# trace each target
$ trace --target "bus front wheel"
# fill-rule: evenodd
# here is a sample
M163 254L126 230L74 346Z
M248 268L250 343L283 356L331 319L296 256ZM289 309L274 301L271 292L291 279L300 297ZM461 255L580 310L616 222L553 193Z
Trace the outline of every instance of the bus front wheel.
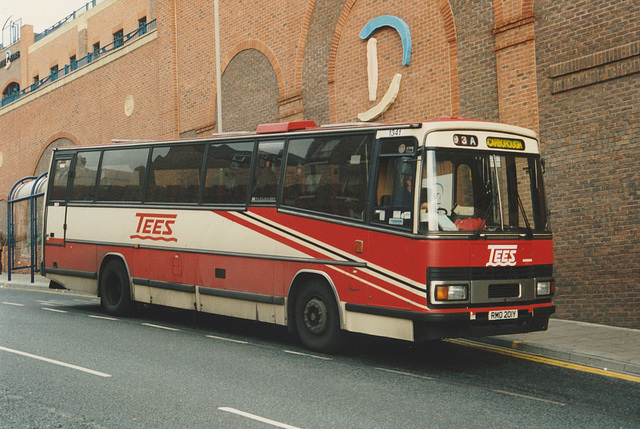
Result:
M337 303L331 290L320 281L311 281L303 286L296 300L295 309L295 322L297 332L303 344L309 349L322 352L335 352L345 345L346 334L341 330Z
M129 314L133 308L133 303L131 300L129 276L127 271L121 261L113 260L107 263L100 278L100 288L101 306L108 314L121 316Z

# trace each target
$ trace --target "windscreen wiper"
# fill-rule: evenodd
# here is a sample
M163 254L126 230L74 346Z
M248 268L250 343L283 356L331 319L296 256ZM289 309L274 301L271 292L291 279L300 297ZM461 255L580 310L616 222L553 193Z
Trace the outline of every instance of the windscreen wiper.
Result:
M516 195L519 209L521 210L524 221L526 226L527 232L525 237L528 239L533 239L533 231L531 228L524 208L520 197L518 192L516 190Z
M493 191L491 200L481 219L481 222L479 226L474 233L472 237L473 240L478 239L478 238L485 227L490 212L494 204L496 193L494 192Z

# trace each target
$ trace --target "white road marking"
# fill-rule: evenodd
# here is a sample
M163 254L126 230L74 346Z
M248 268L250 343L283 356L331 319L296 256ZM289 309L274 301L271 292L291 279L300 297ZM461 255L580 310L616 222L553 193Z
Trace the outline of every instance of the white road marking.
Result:
M61 313L68 313L67 311L50 308L45 308L47 307L43 308L43 310L54 312Z
M98 319L104 320L115 321L119 320L120 319L110 317L94 315L88 315L88 317Z
M277 427L288 429L301 429L298 427L279 422L259 416L249 413L232 408L228 407L217 407L221 411L232 413L238 415L257 421L271 425Z
M376 367L375 369L377 370L400 375L429 380L435 380L434 378L417 374L401 371L388 369L380 367Z
M2 304L14 306L23 307L25 306L23 304L8 302L2 302Z
M143 326L151 327L165 330L179 332L180 330L181 329L174 328L158 325L147 323L142 323Z
M305 353L287 350L282 350L286 353L296 355L318 359L325 360L332 360L331 358L327 357L321 356Z
M489 391L501 394L532 400L548 403L561 406L565 406L568 404L564 403L555 401L537 397L507 391L496 389L488 389Z
M238 340L227 338L216 336L210 335L206 335L207 339L208 338L219 340L236 343L243 344L250 344L246 341Z
M44 357L8 348L0 346L0 350L30 358L61 366L91 374L106 378L111 377L111 375L79 366Z

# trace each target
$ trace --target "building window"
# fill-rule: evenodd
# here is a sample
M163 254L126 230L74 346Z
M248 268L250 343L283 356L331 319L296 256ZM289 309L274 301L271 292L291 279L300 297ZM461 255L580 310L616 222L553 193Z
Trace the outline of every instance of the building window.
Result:
M59 70L58 65L56 65L50 68L50 75L51 81L55 81L58 77L58 74Z
M100 42L97 42L93 44L93 49L91 57L91 59L96 59L99 57L100 53Z
M10 82L5 89L2 94L2 106L6 105L5 104L15 100L18 96L18 94L20 91L20 86L19 84L15 82Z
M146 16L141 18L138 21L139 24L138 35L141 36L147 33L147 20Z
M114 35L113 36L113 41L114 49L117 48L121 47L124 43L124 34L122 29L112 34Z
M74 55L69 58L69 67L70 71L73 71L77 69L78 67L78 63L76 57L76 55Z

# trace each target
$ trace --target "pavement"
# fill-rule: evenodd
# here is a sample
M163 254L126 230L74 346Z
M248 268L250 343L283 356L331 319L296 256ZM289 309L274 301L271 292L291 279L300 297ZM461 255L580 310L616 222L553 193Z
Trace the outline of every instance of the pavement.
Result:
M479 343L487 344L501 348L513 350L532 355L590 367L602 370L640 376L640 329L631 329L562 319L552 318L547 331L523 334L507 335L477 338L472 341ZM48 288L49 283L46 278L36 275L32 284L30 274L18 274L12 273L12 280L8 281L6 272L0 275L0 288L6 285L27 286Z

